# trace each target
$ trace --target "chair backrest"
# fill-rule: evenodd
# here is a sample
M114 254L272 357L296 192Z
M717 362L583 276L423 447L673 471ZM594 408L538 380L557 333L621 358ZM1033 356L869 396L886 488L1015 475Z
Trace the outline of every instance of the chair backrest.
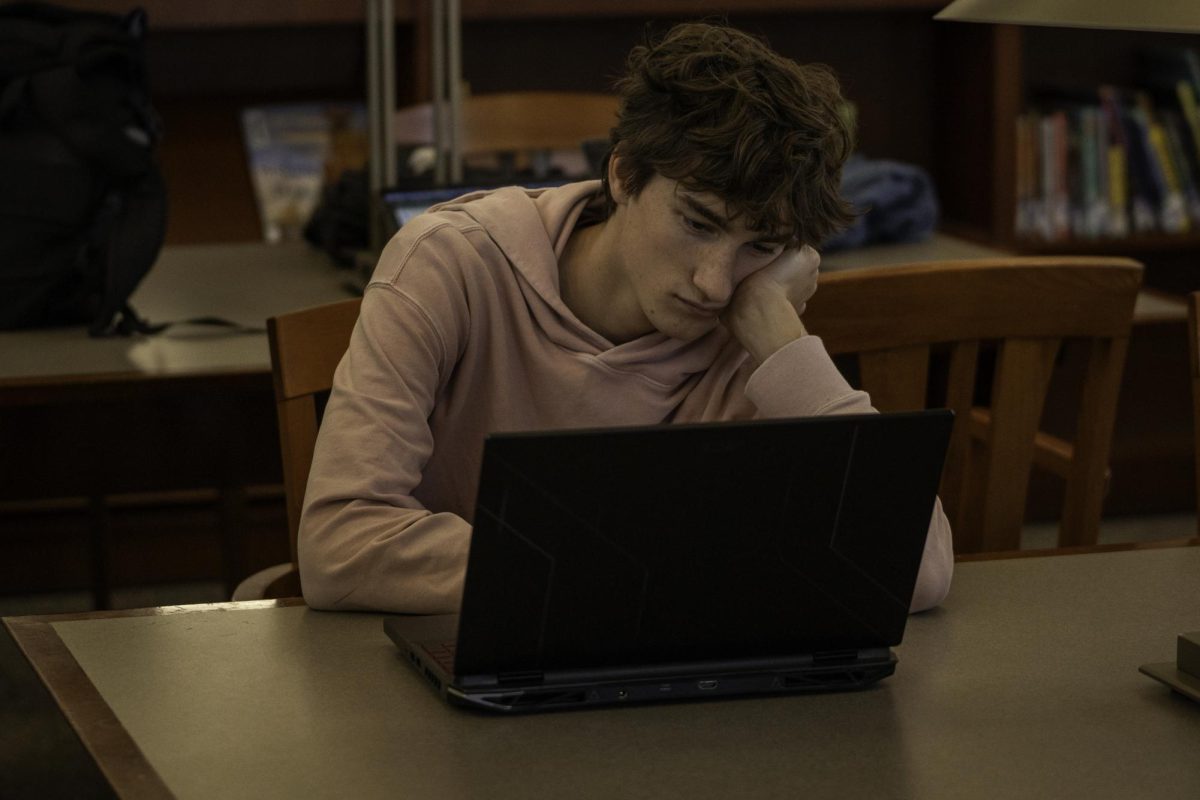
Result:
M462 111L462 151L465 156L496 152L519 152L578 149L584 140L601 137L606 138L615 124L618 101L614 95L576 92L513 92L464 96ZM433 142L433 111L429 102L397 110L395 118L396 139L399 144L425 144Z
M1190 367L1194 413L1193 417L1196 467L1197 501L1198 505L1197 526L1197 534L1200 535L1200 292L1192 292L1188 298L1188 329L1190 353Z
M1019 549L1031 466L1038 465L1067 479L1059 545L1094 544L1097 538L1113 423L1135 301L1141 281L1142 265L1129 259L1013 257L867 268L822 274L816 295L809 302L803 321L832 354L857 354L858 381L880 411L895 411L944 405L957 413L940 493L954 533L957 553ZM1074 436L1067 442L1039 431L1050 378L1065 339L1084 349L1084 373ZM994 358L994 369L980 369Z
M359 311L361 300L357 298L280 315L267 321L280 440L292 563L297 564L297 538L303 499L311 465L320 418L331 387L334 372L347 348Z

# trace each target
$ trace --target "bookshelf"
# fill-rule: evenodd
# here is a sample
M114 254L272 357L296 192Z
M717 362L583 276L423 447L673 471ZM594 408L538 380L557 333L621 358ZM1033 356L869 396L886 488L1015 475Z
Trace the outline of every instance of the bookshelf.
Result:
M1194 223L1190 232L1171 234L1157 232L1135 233L1119 238L1048 240L1015 236L1014 219L1017 200L1017 149L1016 120L1046 89L1090 92L1103 85L1139 89L1138 52L1152 48L1200 48L1195 36L1139 32L978 26L978 32L943 42L941 72L949 76L942 82L943 108L966 103L977 108L961 114L944 132L977 141L973 148L945 140L939 144L947 152L934 171L951 224L967 235L1023 253L1129 255L1147 264L1147 284L1178 293L1199 288L1200 233ZM970 68L967 74L953 72L955 65Z

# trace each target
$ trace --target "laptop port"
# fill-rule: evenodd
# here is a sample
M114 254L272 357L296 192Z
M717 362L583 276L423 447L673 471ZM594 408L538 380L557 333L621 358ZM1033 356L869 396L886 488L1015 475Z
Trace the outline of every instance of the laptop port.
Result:
M702 680L697 683L698 689L707 691L716 689L718 685L718 680Z

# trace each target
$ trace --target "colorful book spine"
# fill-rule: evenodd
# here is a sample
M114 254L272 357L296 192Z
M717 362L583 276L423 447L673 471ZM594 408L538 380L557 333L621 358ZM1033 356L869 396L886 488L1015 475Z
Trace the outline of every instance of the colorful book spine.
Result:
M1168 153L1178 180L1185 208L1185 217L1188 231L1200 224L1200 188L1197 171L1194 160L1185 143L1189 135L1179 114L1171 109L1160 113L1160 121L1165 137Z
M1196 90L1186 81L1179 81L1176 85L1176 91L1180 106L1181 115L1190 133L1193 146L1192 152L1200 164L1200 108L1197 103Z
M1059 241L1066 239L1090 240L1160 234L1176 235L1200 231L1200 51L1183 48L1157 48L1138 53L1138 74L1130 89L1104 85L1093 90L1053 84L1031 88L1033 109L1016 119L1016 205L1013 225L1019 237Z
M1108 232L1110 236L1119 237L1127 236L1132 228L1133 195L1129 178L1129 157L1124 123L1114 90L1109 87L1101 87L1098 91L1104 123L1109 135L1107 146L1107 160L1109 179L1109 198L1110 214Z
M1096 137L1097 116L1093 108L1084 107L1077 110L1075 114L1077 129L1074 139L1077 143L1079 178L1079 192L1076 216L1077 235L1084 238L1095 238L1102 234L1102 220L1100 198L1098 157Z
M1159 228L1168 233L1184 233L1189 229L1188 217L1177 167L1171 156L1166 134L1152 101L1146 92L1137 92L1135 96L1136 106L1131 112L1144 133L1147 145L1147 160L1158 195Z
M1097 198L1092 223L1098 237L1112 235L1110 229L1110 221L1113 215L1108 152L1109 133L1104 115L1099 107L1094 107L1089 110L1094 121L1093 136L1093 156L1095 161L1097 180ZM1123 198L1119 198L1118 202L1123 202Z

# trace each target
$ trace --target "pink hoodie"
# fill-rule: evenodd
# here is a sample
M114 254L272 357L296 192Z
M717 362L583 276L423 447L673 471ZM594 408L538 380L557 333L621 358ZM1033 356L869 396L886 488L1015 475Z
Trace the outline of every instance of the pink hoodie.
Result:
M442 205L410 221L387 245L364 295L362 309L321 424L299 534L299 563L306 602L314 608L433 613L456 611L461 597L483 438L488 432L871 412L869 397L847 385L816 336L798 338L753 370L746 353L722 326L690 344L655 333L616 346L578 320L558 295L558 259L584 208L599 197L598 180L538 191L511 188L473 194ZM935 507L913 603L914 611L938 604L948 590L953 564L950 528L939 505Z

